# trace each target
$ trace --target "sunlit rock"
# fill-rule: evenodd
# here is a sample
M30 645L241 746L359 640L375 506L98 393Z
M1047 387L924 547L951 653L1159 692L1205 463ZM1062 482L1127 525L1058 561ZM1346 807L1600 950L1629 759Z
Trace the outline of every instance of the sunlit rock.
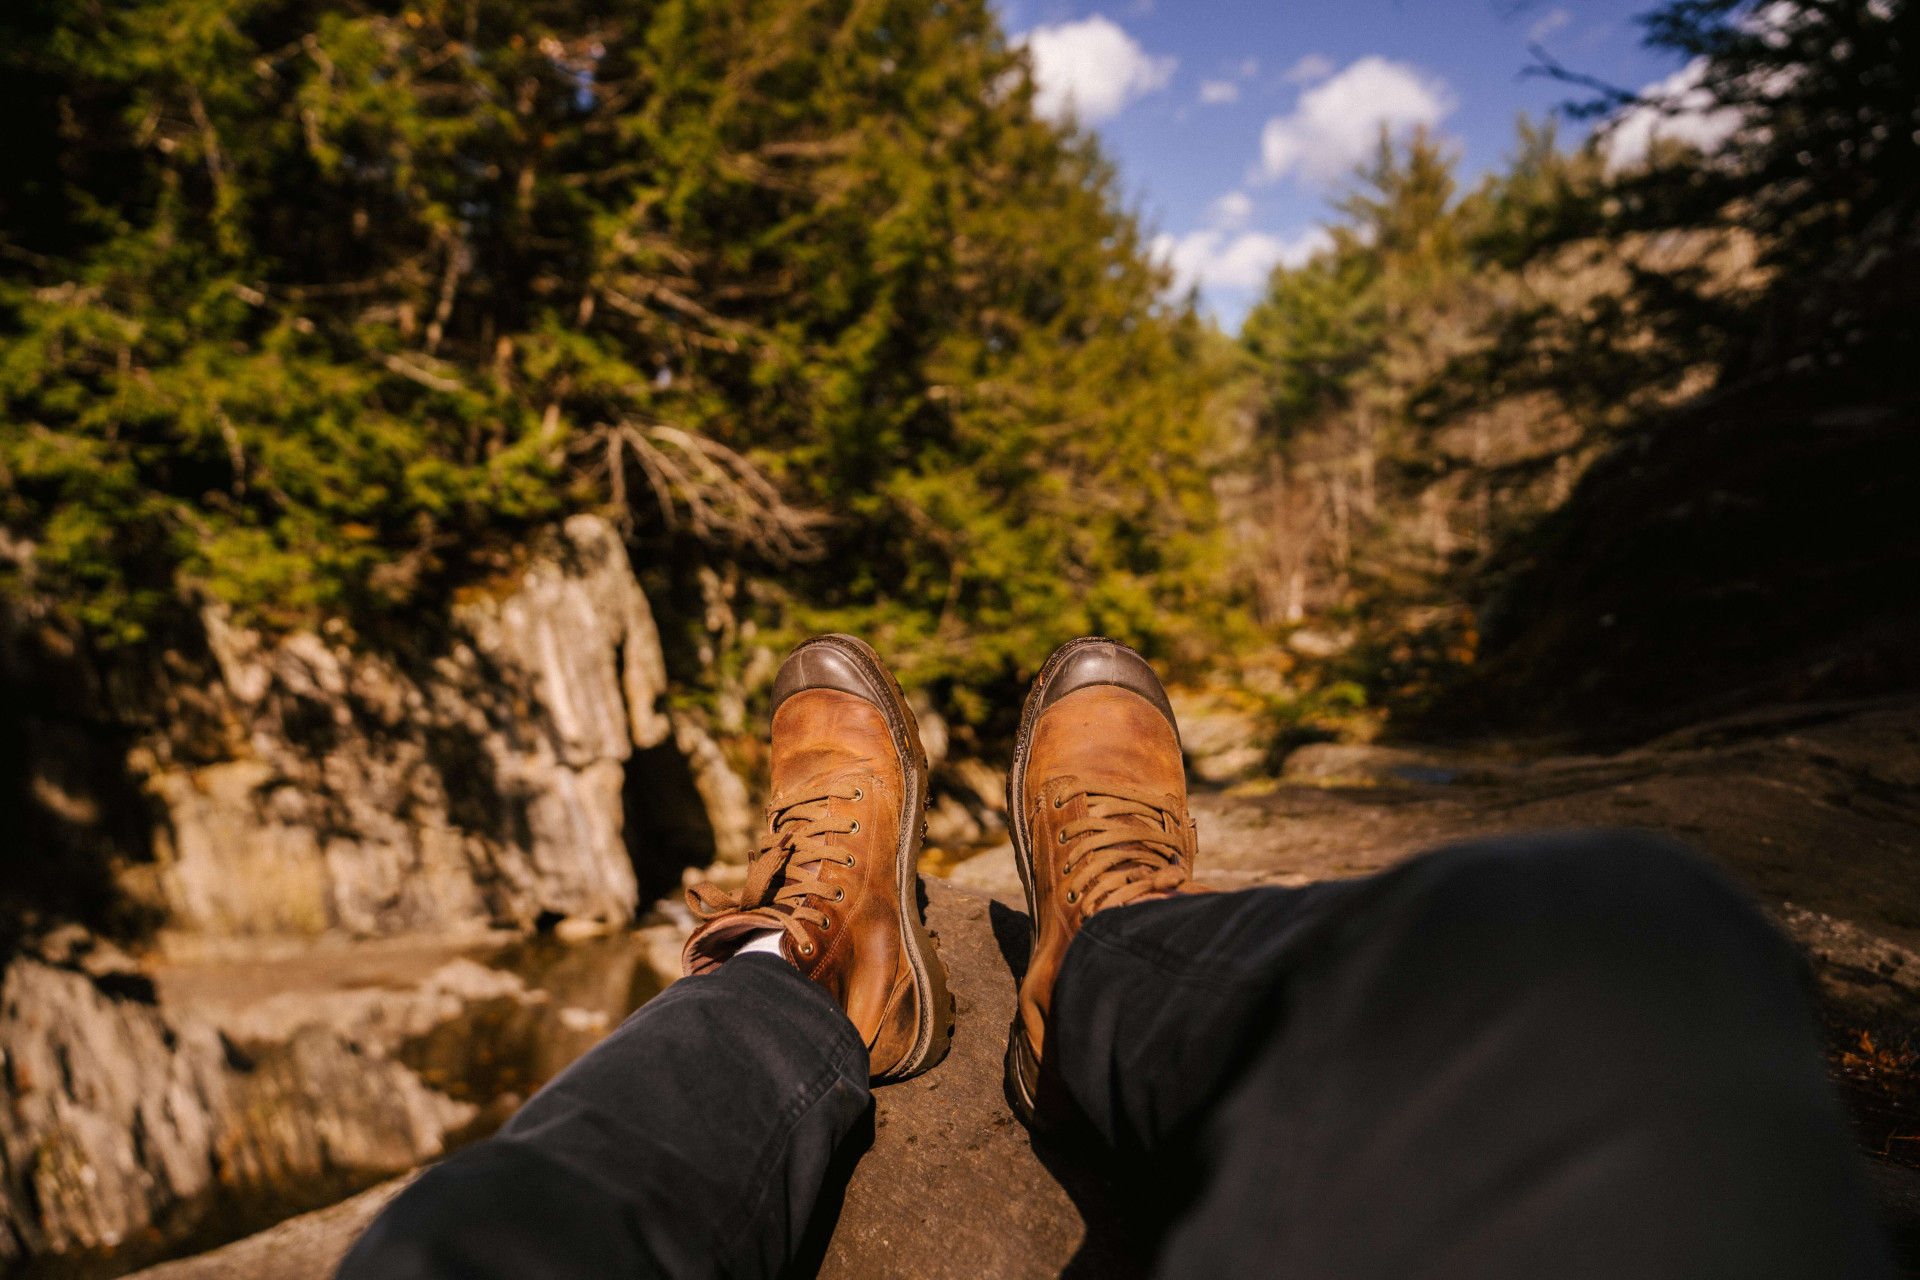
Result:
M461 601L439 656L404 667L394 658L299 631L270 644L211 607L204 620L239 747L233 760L152 769L147 787L166 807L157 878L172 933L199 937L470 932L494 924L527 926L544 917L610 925L631 919L640 898L626 827L628 758L667 739L673 728L659 705L666 675L652 615L616 533L598 517L578 516L541 547L517 581ZM730 810L715 828L737 841L738 822Z

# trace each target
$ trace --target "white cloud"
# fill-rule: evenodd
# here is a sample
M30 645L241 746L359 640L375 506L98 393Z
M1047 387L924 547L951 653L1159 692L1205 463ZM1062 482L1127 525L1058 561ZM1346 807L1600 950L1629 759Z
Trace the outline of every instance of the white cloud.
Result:
M1564 8L1557 8L1544 15L1531 25L1528 31L1528 40L1533 43L1540 43L1555 32L1568 25L1571 20L1570 14Z
M1456 105L1444 81L1425 75L1410 65L1370 55L1360 59L1323 83L1301 93L1293 113L1268 120L1262 134L1261 174L1270 181L1291 175L1324 182L1339 178L1373 151L1383 126L1396 135L1414 126L1438 124Z
M1231 103L1239 98L1239 86L1231 80L1202 80L1200 87L1199 101L1203 104Z
M1240 63L1239 74L1244 79L1250 79L1258 74L1259 66L1259 59L1249 56Z
M1089 126L1112 118L1139 96L1167 87L1178 61L1173 57L1151 57L1125 30L1100 14L1079 21L1038 27L1016 40L1029 50L1036 85L1035 110L1041 117L1061 123L1072 117Z
M1232 191L1218 198L1211 206L1209 220L1213 226L1228 229L1236 229L1245 225L1250 219L1254 210L1253 201L1244 192Z
M1605 141L1608 168L1616 171L1634 167L1644 162L1656 138L1689 143L1709 154L1740 125L1740 112L1731 108L1713 108L1713 99L1700 85L1706 69L1706 58L1697 58L1679 71L1642 89L1639 96L1649 105L1632 106L1613 121Z
M1261 288L1277 263L1297 268L1329 243L1325 231L1315 227L1289 238L1256 231L1217 226L1176 237L1169 234L1157 235L1150 249L1155 257L1173 268L1176 292L1184 293L1187 289L1244 290Z
M1284 73L1283 79L1288 83L1297 84L1308 84L1324 79L1335 71L1333 63L1326 57L1314 52L1303 57Z

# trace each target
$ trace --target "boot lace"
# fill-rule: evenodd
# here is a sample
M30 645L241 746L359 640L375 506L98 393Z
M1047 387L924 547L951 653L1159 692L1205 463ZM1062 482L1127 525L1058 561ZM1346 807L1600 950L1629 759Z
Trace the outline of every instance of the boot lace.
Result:
M859 822L850 816L834 819L830 816L829 801L864 799L861 788L848 786L768 809L769 839L752 855L745 884L737 893L728 893L709 881L688 887L685 898L691 911L704 922L741 912L760 914L771 926L785 929L799 954L811 955L815 946L802 927L806 923L825 930L833 927L830 917L810 901L813 897L839 901L846 891L819 878L820 869L827 861L853 867L856 859L850 851L843 858L826 844L825 836L858 832Z
M1166 804L1170 796L1109 786L1100 790L1083 789L1060 794L1052 801L1057 809L1077 795L1086 796L1086 816L1064 823L1056 838L1068 848L1060 870L1066 878L1066 900L1078 909L1083 921L1097 912L1150 895L1178 891L1191 880L1196 844L1194 826Z

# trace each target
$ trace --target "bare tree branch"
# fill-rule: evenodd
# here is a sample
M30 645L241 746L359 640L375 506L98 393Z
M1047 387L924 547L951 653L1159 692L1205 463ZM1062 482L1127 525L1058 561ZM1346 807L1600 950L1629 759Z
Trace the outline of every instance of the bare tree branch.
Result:
M452 313L460 281L472 264L471 248L465 236L457 231L451 231L446 234L446 264L434 317L426 329L425 351L430 354L435 353L443 335L445 325Z
M465 389L464 384L453 379L440 376L418 367L397 354L388 354L381 357L382 363L391 371L431 389L448 393L458 392Z
M1528 45L1528 51L1535 61L1521 70L1521 76L1546 78L1592 90L1599 95L1598 99L1584 103L1566 103L1560 108L1575 119L1590 118L1623 108L1647 104L1641 95L1597 78L1571 70L1554 58L1538 43Z
M188 83L186 87L189 110L202 139L203 157L218 203L224 207L228 193L223 155L217 132L196 87Z
M668 529L686 527L703 540L750 548L776 562L813 560L824 550L815 531L829 520L823 514L794 507L783 498L774 484L751 460L711 438L663 424L647 424L627 418L616 424L597 426L592 441L604 444L614 502L631 511L631 501L624 474L625 454L630 452L644 475L651 495Z

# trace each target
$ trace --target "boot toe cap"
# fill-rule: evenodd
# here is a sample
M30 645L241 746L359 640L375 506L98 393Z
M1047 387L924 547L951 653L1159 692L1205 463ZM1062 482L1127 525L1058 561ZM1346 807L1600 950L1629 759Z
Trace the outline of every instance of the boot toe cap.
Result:
M879 706L884 706L885 692L874 687L872 679L851 650L848 637L826 636L802 644L791 653L777 673L772 692L772 709L776 711L790 696L811 689L829 689L847 693Z
M1059 667L1047 680L1040 708L1042 713L1067 695L1085 688L1104 685L1120 687L1138 695L1153 705L1165 719L1178 738L1177 721L1164 688L1151 667L1140 654L1128 647L1103 638L1089 637L1070 646L1063 655Z

